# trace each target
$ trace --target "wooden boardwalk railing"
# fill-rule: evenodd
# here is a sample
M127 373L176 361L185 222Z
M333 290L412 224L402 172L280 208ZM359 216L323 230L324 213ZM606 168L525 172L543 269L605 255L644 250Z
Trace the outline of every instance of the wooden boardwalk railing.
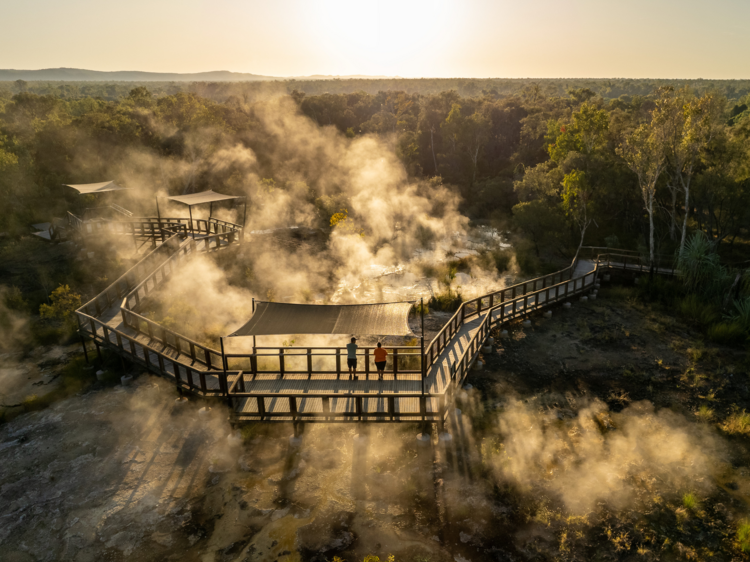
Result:
M391 346L386 373L390 389L374 388L372 346L361 347L359 352L364 361L358 372L360 381L347 381L347 370L343 365L344 347L254 347L252 353L224 353L195 341L141 315L141 302L172 277L183 264L199 252L214 251L241 241L241 234L230 222L193 220L198 231L189 231L185 219L160 219L164 229L149 219L142 231L155 247L133 267L76 312L81 334L120 353L153 372L172 379L179 389L225 399L233 406L236 421L359 421L382 422L415 421L443 423L458 388L464 383L492 329L513 320L587 292L595 286L601 268L640 272L648 270L634 252L618 251L600 255L587 273L574 278L575 264L558 272L510 286L464 302L422 353L417 346ZM674 274L674 269L661 268L659 274Z

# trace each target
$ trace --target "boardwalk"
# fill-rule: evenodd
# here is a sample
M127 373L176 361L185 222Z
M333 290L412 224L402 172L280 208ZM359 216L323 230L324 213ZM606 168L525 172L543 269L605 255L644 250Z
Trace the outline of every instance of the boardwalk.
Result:
M232 405L236 421L443 421L456 389L462 384L479 355L491 328L563 301L570 300L590 291L597 282L599 268L620 266L626 270L642 270L643 266L626 254L621 262L579 260L576 266L539 279L527 281L465 303L432 342L426 342L424 361L427 367L424 380L419 372L393 374L387 372L384 380L377 380L373 374L349 381L347 376L313 371L303 373L231 371L227 369L226 359L219 351L201 345L142 316L139 311L140 302L170 278L184 262L199 252L218 250L241 241L241 236L225 231L212 235L189 233L182 227L180 232L167 236L155 233L151 251L137 265L77 312L81 333L164 377L171 379L179 389L207 396L222 397ZM287 359L293 360L295 355L288 351ZM279 357L285 350L278 348Z

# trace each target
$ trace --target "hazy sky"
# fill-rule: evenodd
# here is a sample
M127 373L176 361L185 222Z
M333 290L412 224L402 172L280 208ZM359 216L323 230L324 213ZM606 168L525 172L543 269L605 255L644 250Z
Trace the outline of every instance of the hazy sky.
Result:
M750 78L750 0L262 0L0 0L0 68L28 69L70 67L98 70L135 70L175 72L226 70L276 76L299 76L315 74L353 74L452 77L597 77Z

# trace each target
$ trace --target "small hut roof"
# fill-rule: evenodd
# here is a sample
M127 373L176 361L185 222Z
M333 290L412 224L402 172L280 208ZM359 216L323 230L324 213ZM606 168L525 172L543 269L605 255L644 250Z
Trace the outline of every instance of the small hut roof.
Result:
M76 190L81 194L100 193L129 189L118 185L112 181L108 181L104 182L87 184L63 184Z
M219 201L237 199L242 197L240 196L234 196L221 194L211 190L201 192L178 196L167 197L168 200L174 201L185 204L189 206Z

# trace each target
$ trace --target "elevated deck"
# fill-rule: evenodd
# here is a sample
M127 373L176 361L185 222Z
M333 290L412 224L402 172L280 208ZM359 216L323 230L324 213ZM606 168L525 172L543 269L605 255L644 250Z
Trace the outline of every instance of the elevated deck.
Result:
M190 231L182 225L171 231L154 231L151 250L129 271L94 299L77 311L81 334L170 380L182 391L222 398L232 405L235 421L360 421L383 422L412 421L443 422L454 394L467 377L491 329L506 322L583 295L593 289L603 268L630 271L647 271L639 260L630 253L611 254L587 261L581 260L569 268L544 277L523 282L463 303L457 312L431 342L425 342L424 355L416 348L408 348L424 368L400 367L397 348L383 380L378 380L373 364L368 363L369 376L361 366L358 379L351 381L339 365L340 348L321 348L321 352L337 359L334 371L314 366L312 349L288 348L260 348L245 356L247 369L229 369L230 356L191 340L139 314L140 301L171 277L184 262L199 252L219 250L242 241L236 230L213 234ZM279 369L258 369L258 359L270 356L278 359ZM306 358L308 368L295 371L284 367L284 361L302 361ZM659 274L675 274L670 268L656 268ZM369 351L365 350L363 360L372 361Z

